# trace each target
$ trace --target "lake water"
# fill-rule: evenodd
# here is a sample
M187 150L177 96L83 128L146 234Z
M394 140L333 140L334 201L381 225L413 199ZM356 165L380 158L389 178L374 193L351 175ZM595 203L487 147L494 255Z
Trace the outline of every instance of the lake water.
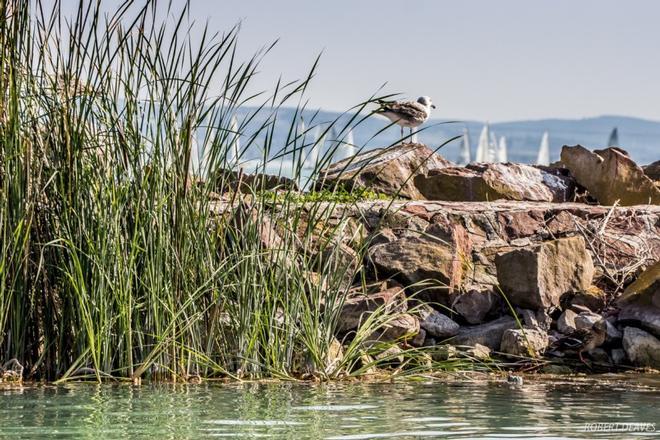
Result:
M468 383L464 382L443 383L428 381L383 384L349 383L318 385L303 384L181 385L99 385L34 386L14 389L0 388L0 438L84 438L97 439L128 438L173 439L218 437L227 438L354 439L387 438L605 438L656 438L660 428L660 377L646 377L633 382L624 382L601 378L572 383L553 381L533 382L528 380L522 386L491 382ZM593 423L619 423L606 428L611 432L592 432Z

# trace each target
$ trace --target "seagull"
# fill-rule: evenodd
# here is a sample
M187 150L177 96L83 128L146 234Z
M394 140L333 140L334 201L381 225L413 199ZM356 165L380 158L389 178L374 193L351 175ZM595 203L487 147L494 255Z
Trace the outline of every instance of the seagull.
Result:
M430 116L431 109L435 109L430 97L426 96L418 97L416 102L410 101L401 102L395 101L387 101L379 100L380 107L375 111L401 127L401 137L403 138L404 127L410 128L410 133L412 136L412 129L417 127L427 121Z

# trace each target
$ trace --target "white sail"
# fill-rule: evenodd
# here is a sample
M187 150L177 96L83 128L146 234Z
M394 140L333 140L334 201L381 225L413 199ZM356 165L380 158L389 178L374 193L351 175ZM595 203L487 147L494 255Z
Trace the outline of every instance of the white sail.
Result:
M543 135L539 149L536 163L539 165L544 165L546 166L550 164L550 159L549 138L549 134L546 130Z
M483 128L480 135L476 154L475 158L476 162L488 162L487 158L489 146L489 141L490 135L489 126L487 123Z
M508 162L508 151L506 138L505 136L501 136L499 142L499 144L497 154L497 162L504 163Z
M229 132L227 138L229 141L228 164L233 168L239 167L238 166L240 158L240 139L239 128L237 118L233 116L230 122Z
M468 128L464 128L462 138L462 143L460 155L460 164L465 165L469 164L471 160L471 156L470 143Z
M304 164L305 168L311 169L315 168L320 157L321 151L325 143L326 137L325 135L321 135L322 129L320 126L317 126L311 139L308 137L303 135L303 145L309 145L310 149ZM302 119L299 128L299 134L304 133L305 127Z
M492 163L497 162L498 156L498 145L496 135L492 132L490 132L490 137L488 145L488 151L487 158L486 162L488 162Z
M354 137L352 129L349 129L342 146L344 148L344 152L345 158L350 158L356 155L356 149Z

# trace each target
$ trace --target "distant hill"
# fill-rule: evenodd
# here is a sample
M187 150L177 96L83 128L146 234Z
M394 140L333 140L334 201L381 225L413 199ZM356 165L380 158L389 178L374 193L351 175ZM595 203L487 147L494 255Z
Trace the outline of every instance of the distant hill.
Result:
M548 119L494 123L490 125L491 130L497 137L506 136L510 161L526 163L533 163L536 159L538 148L544 131L549 131L551 161L558 160L562 146L579 144L592 149L605 147L613 127L618 127L620 146L629 152L639 164L647 164L660 159L660 122L621 116L601 116L601 117L578 119ZM473 159L480 132L485 122L473 121L450 122L438 120L430 120L419 134L419 140L431 146L438 146L451 137L462 134L466 127L470 137ZM399 127L391 127L378 134L389 122L382 117L374 116L367 119L353 131L355 144L370 149L384 146L395 142L399 137ZM275 144L285 143L289 125L294 115L294 109L283 109L276 127ZM331 112L319 112L315 118L316 122L328 122L338 118L340 124L347 123L349 116ZM457 141L446 146L441 150L441 154L451 160L458 160L460 143ZM313 113L307 110L302 116L308 121L312 118ZM255 120L255 125L261 121Z

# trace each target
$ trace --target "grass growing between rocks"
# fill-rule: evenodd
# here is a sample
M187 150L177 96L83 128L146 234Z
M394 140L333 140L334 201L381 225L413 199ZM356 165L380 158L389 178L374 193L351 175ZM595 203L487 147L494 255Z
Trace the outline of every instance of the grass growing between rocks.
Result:
M197 378L311 378L328 379L369 374L386 365L393 375L462 367L467 360L435 361L421 348L387 354L393 344L367 344L372 335L397 316L384 309L375 312L342 342L336 339L337 318L351 280L361 277L358 269L344 264L333 236L360 242L361 238L344 235L347 219L328 221L323 202L346 203L383 198L376 193L317 192L304 195L292 191L276 194L257 188L249 198L235 192L226 210L209 202L212 191L224 193L229 184L222 170L238 168L246 151L258 146L265 160L291 159L294 179L301 177L314 121L308 121L308 129L299 133L298 118L305 109L304 93L317 65L303 81L277 83L270 94L252 94L250 85L266 49L243 63L237 59L237 28L221 35L189 36L185 11L165 11L176 19L161 21L156 1L126 2L107 15L93 2L81 2L74 16L64 17L59 2L50 10L27 0L11 0L0 5L0 194L0 359L18 361L24 368L23 377L38 380L191 380ZM291 121L287 145L273 145L273 131L283 105L298 107L297 119ZM345 125L333 122L340 137L365 117L368 101L352 109L354 116ZM332 150L318 157L310 180L331 160ZM249 103L258 109L232 124L239 108ZM207 185L195 185L196 175L205 175ZM235 151L236 139L242 133L242 150ZM265 123L246 129L265 114ZM277 201L277 210L267 212L266 207Z

